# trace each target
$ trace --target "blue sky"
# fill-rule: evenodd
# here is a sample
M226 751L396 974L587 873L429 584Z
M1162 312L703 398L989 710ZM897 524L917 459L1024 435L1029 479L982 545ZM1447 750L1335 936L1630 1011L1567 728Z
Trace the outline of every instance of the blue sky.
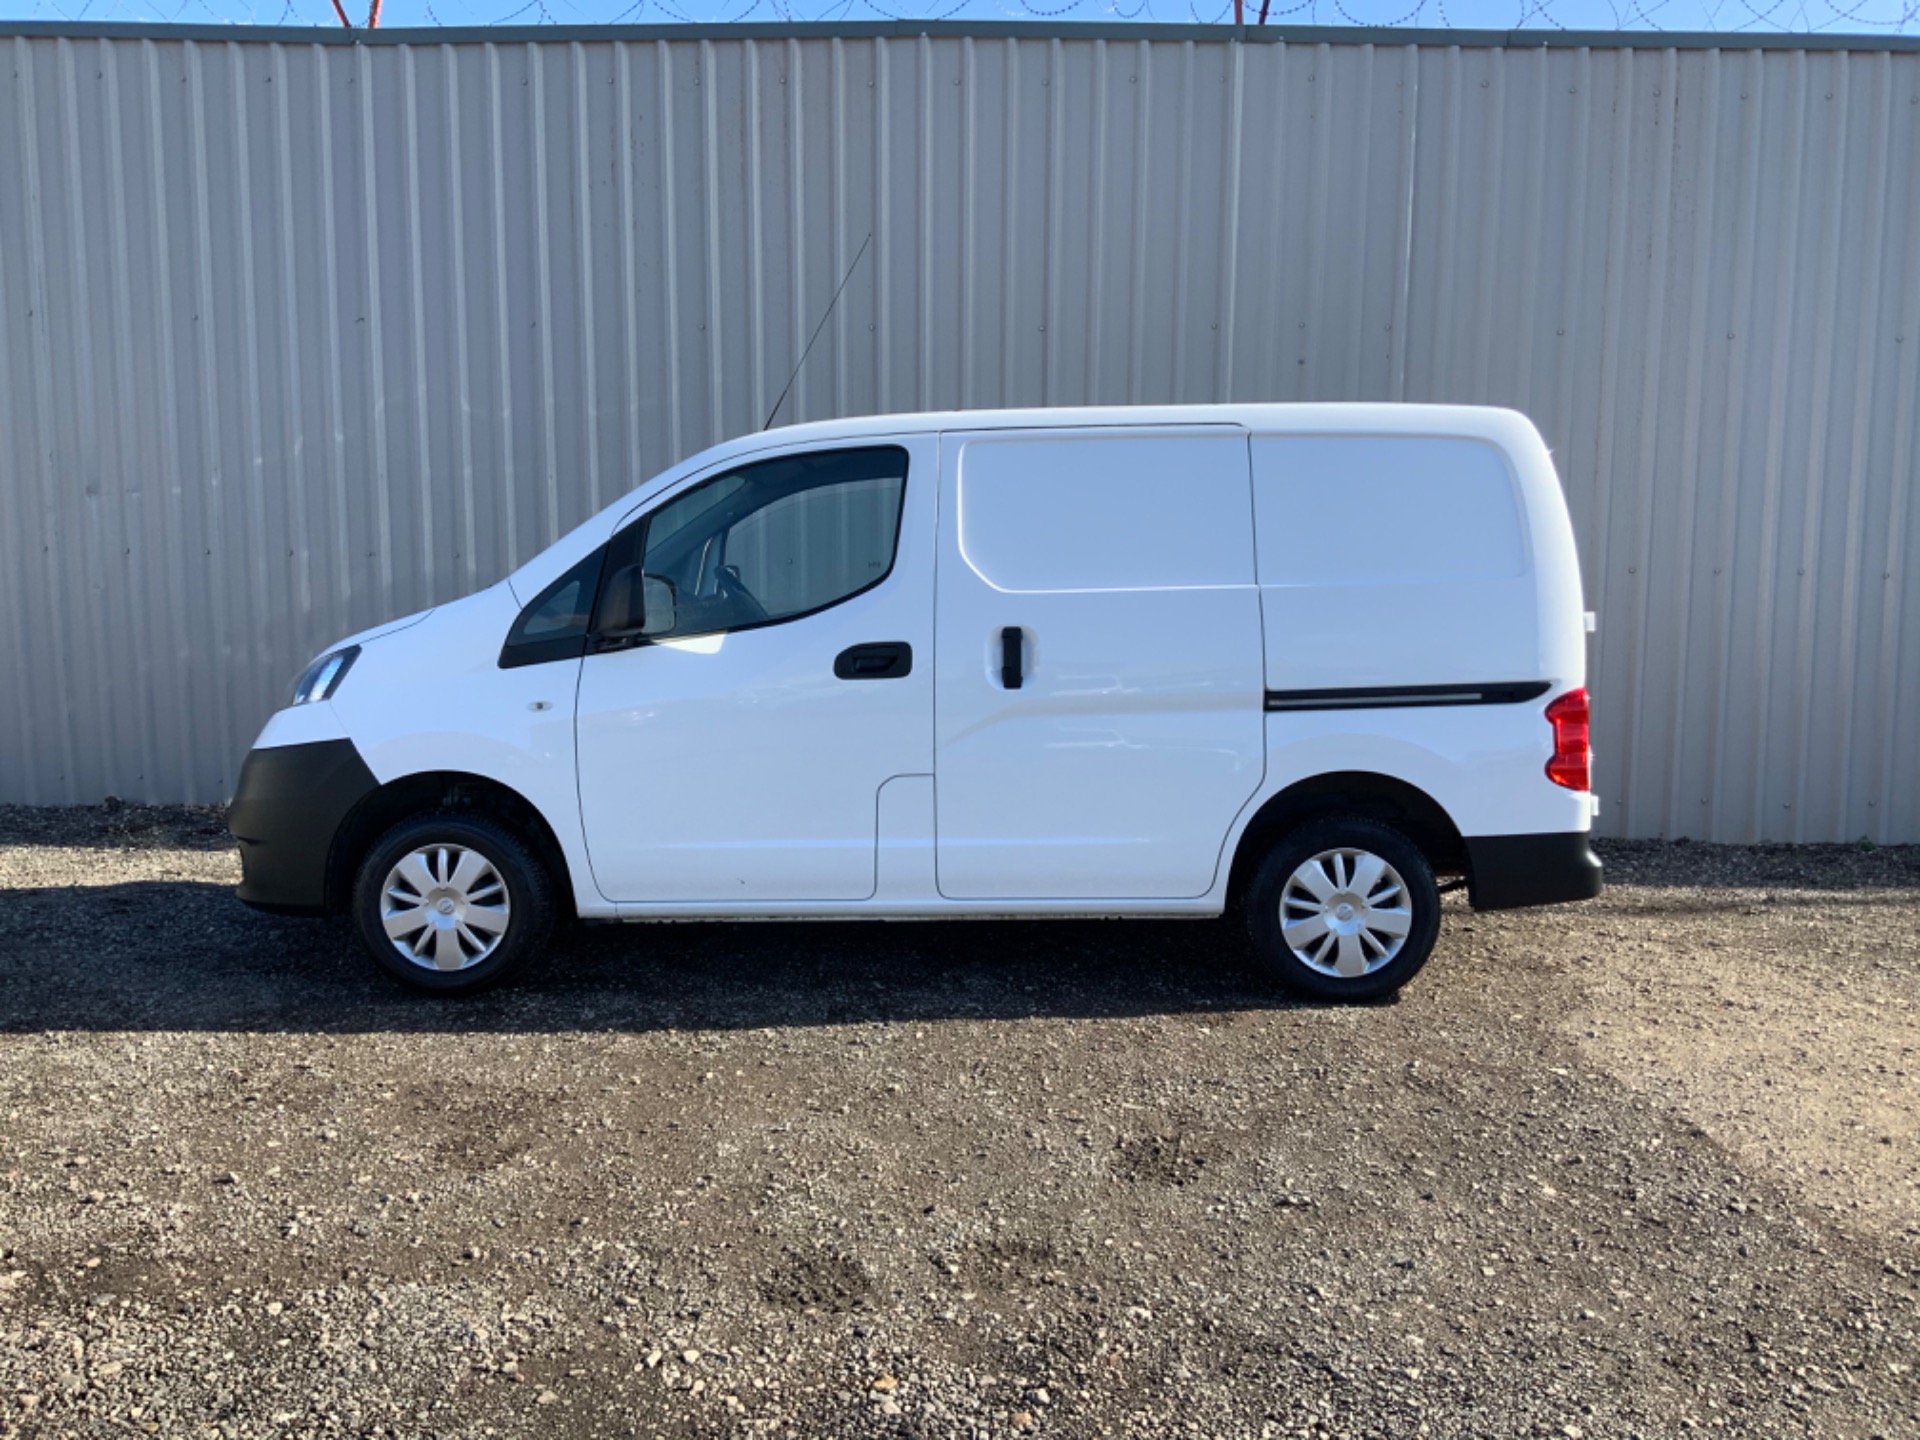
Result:
M1270 23L1335 25L1405 25L1444 28L1542 28L1893 34L1920 34L1920 0L1593 0L1271 0ZM1231 18L1231 0L384 0L383 26L714 22L727 21L930 19L1210 22ZM44 20L334 25L331 0L0 0L0 17ZM343 0L358 21L368 0ZM1257 0L1250 0L1248 18L1257 13Z

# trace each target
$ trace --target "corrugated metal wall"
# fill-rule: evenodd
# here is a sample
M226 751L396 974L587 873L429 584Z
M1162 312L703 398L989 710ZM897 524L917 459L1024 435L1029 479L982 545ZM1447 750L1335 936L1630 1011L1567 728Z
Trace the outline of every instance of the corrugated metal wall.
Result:
M1740 839L1920 839L1920 445L1920 55L1901 49L1740 49L1468 43L1228 43L1216 31L886 32L440 37L368 45L241 29L217 40L114 34L0 37L0 728L0 800L220 799L256 728L310 652L338 634L484 586L647 473L762 421L848 261L874 238L780 418L996 404L1350 398L1500 402L1534 415L1563 468L1600 629L1592 652L1607 830Z

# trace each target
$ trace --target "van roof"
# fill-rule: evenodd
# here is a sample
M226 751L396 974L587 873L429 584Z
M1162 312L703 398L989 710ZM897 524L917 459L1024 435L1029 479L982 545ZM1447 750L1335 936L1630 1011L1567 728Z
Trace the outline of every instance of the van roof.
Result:
M1514 410L1487 406L1357 402L1217 404L1058 407L958 410L876 415L800 423L731 439L703 453L716 459L733 447L759 448L777 437L778 443L935 431L1157 425L1229 424L1262 431L1309 432L1325 428L1362 429L1392 433L1463 434L1502 439L1517 421L1531 429L1531 422Z

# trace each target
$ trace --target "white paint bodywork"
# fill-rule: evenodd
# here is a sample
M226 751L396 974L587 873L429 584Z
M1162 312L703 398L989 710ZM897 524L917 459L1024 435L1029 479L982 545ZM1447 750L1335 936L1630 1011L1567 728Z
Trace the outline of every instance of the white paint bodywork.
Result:
M257 746L350 737L381 784L426 771L479 775L513 789L545 816L565 854L580 915L629 919L976 915L1206 915L1222 911L1232 848L1262 804L1294 783L1337 771L1400 779L1433 797L1465 836L1586 831L1592 800L1549 783L1546 701L1585 682L1582 600L1566 503L1538 432L1514 412L1462 407L1307 405L970 412L827 422L748 436L702 453L622 497L493 588L359 638L363 652L331 700L274 715ZM879 440L907 446L911 457L898 554L886 582L818 614L762 629L502 670L501 643L523 604L651 506L747 459ZM1265 712L1265 690L1543 680L1551 687L1537 703ZM911 677L879 682L835 681L832 657L852 644L905 640L915 649ZM1457 507L1416 494L1394 513L1423 454L1463 491ZM999 683L1000 627L1021 626L1027 683L1011 693ZM1372 507L1380 572L1352 580L1339 555L1365 555ZM1504 523L1496 499L1505 484L1515 502ZM1425 539L1435 563L1409 567Z

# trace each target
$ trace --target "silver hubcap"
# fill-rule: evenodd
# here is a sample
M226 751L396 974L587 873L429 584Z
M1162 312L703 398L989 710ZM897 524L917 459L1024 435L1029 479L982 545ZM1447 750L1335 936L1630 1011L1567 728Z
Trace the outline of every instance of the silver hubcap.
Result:
M1344 848L1323 851L1302 863L1288 879L1280 902L1283 937L1297 959L1320 973L1340 978L1360 978L1389 963L1402 950L1413 919L1408 894L1400 874L1380 857L1362 849Z
M494 865L475 849L447 844L419 848L401 859L389 872L382 892L382 922L395 951L412 963L431 970L458 971L480 963L497 948L508 929L510 904L506 887Z

